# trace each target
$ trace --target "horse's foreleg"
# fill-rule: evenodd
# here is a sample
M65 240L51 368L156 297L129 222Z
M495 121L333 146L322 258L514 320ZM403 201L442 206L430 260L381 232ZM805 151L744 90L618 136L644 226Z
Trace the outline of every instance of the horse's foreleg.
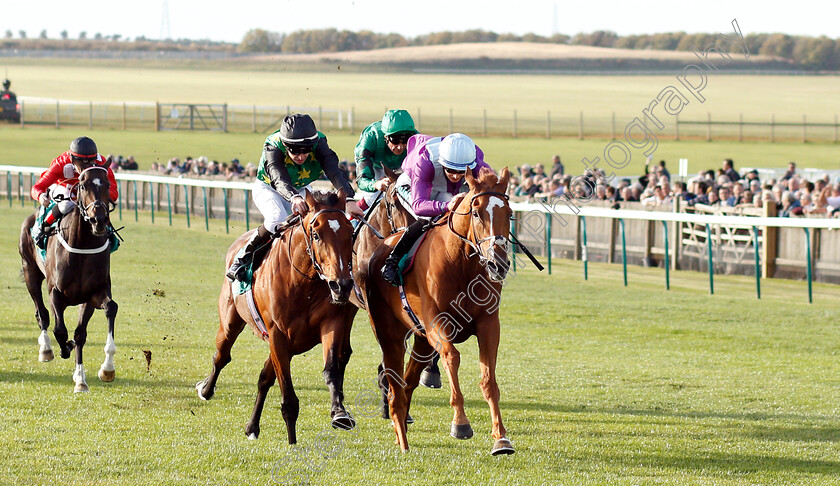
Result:
M449 340L442 339L436 329L432 329L427 332L429 344L436 349L437 349L444 364L450 384L450 404L454 411L450 434L453 437L459 439L470 439L473 435L473 431L464 409L464 399L460 387L458 375L460 363L460 353Z
M269 390L273 385L276 380L276 373L270 356L266 361L262 370L259 376L257 397L255 403L251 418L246 426L245 432L248 439L253 440L258 439L260 432L260 420L266 397Z
M347 412L344 406L344 395L343 391L344 371L351 352L349 339L342 330L346 328L341 322L333 326L323 326L321 336L324 359L324 365L323 376L331 396L331 424L334 428L348 430L355 428L356 423L354 418Z
M55 358L51 345L51 341L48 333L49 321L49 313L43 301L42 285L44 277L40 270L34 262L29 262L26 256L23 261L22 269L26 286L32 300L36 308L35 316L41 331L38 341L39 347L39 361L44 362L50 361Z
M54 335L60 348L60 354L63 359L68 359L75 345L73 340L68 341L68 334L65 323L64 316L64 312L67 306L63 295L56 289L52 289L49 294L52 311L55 320Z
M80 306L79 313L79 321L74 334L76 362L76 367L73 376L75 384L74 392L88 392L89 390L86 380L85 370L83 364L83 347L86 342L87 332L87 326L93 314L95 307L89 303L85 303Z
M208 400L213 397L220 372L231 360L231 349L239 335L243 330L246 324L239 314L230 296L230 285L224 285L220 296L219 309L220 322L216 337L216 351L213 357L213 366L210 374L203 380L197 383L195 387L200 399Z
M115 372L114 357L116 350L114 335L115 325L115 319L118 309L118 305L108 296L105 302L100 307L104 309L108 324L108 333L104 349L105 357L104 361L100 368L98 375L101 381L106 382L112 382L115 378Z
M477 326L477 335L481 375L480 385L483 395L489 406L492 424L492 435L494 439L494 445L492 451L493 455L514 453L514 449L511 443L506 437L506 430L503 424L499 404L500 392L497 384L495 372L500 332L498 318L483 325Z
M299 400L295 393L290 372L290 366L291 356L289 350L289 344L284 334L274 325L269 332L270 356L283 396L281 404L281 410L284 421L286 424L289 444L296 444L296 423L299 413Z

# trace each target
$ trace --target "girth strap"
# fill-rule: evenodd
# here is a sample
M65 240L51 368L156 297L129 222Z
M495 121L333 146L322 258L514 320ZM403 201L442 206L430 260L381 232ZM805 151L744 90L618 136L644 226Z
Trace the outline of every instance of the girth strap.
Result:
M400 297L403 309L407 313L411 320L414 325L415 329L421 336L426 337L425 329L423 325L417 316L413 311L406 297L403 285L399 285L399 291Z

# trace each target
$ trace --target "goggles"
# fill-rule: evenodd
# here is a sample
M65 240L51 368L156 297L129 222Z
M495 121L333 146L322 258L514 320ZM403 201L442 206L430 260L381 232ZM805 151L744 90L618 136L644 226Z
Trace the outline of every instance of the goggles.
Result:
M289 153L296 155L311 153L313 149L313 145L302 145L284 144Z
M402 145L406 144L408 140L413 134L405 132L401 133L397 133L389 135L385 137L388 142L394 145Z

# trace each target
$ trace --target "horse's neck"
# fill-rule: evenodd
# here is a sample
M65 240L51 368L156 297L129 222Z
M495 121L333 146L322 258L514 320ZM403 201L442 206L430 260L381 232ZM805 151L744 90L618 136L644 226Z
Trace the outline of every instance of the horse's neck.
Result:
M101 238L94 235L83 219L78 209L74 209L62 217L59 225L62 236L71 247L82 247L86 243L95 240L101 242Z
M277 248L272 248L272 252L277 260L281 268L287 268L290 278L289 283L293 286L297 286L318 280L312 264L311 258L307 252L307 243L302 226L297 226L290 229L286 232L285 237L278 242Z
M452 219L451 223L445 219L440 222L433 230L437 232L443 247L449 258L456 262L463 263L464 267L472 264L471 260L466 257L472 253L472 248L457 235L453 231L453 230L465 238L472 239L470 224L470 215L458 215L451 211L447 217Z

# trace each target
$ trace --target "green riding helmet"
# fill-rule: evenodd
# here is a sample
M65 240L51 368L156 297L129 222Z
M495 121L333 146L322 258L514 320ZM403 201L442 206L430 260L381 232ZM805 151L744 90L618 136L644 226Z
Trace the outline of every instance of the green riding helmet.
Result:
M415 128L413 119L409 113L405 110L388 110L383 117L381 128L385 135L388 136L397 133L409 133L414 134L419 133Z

